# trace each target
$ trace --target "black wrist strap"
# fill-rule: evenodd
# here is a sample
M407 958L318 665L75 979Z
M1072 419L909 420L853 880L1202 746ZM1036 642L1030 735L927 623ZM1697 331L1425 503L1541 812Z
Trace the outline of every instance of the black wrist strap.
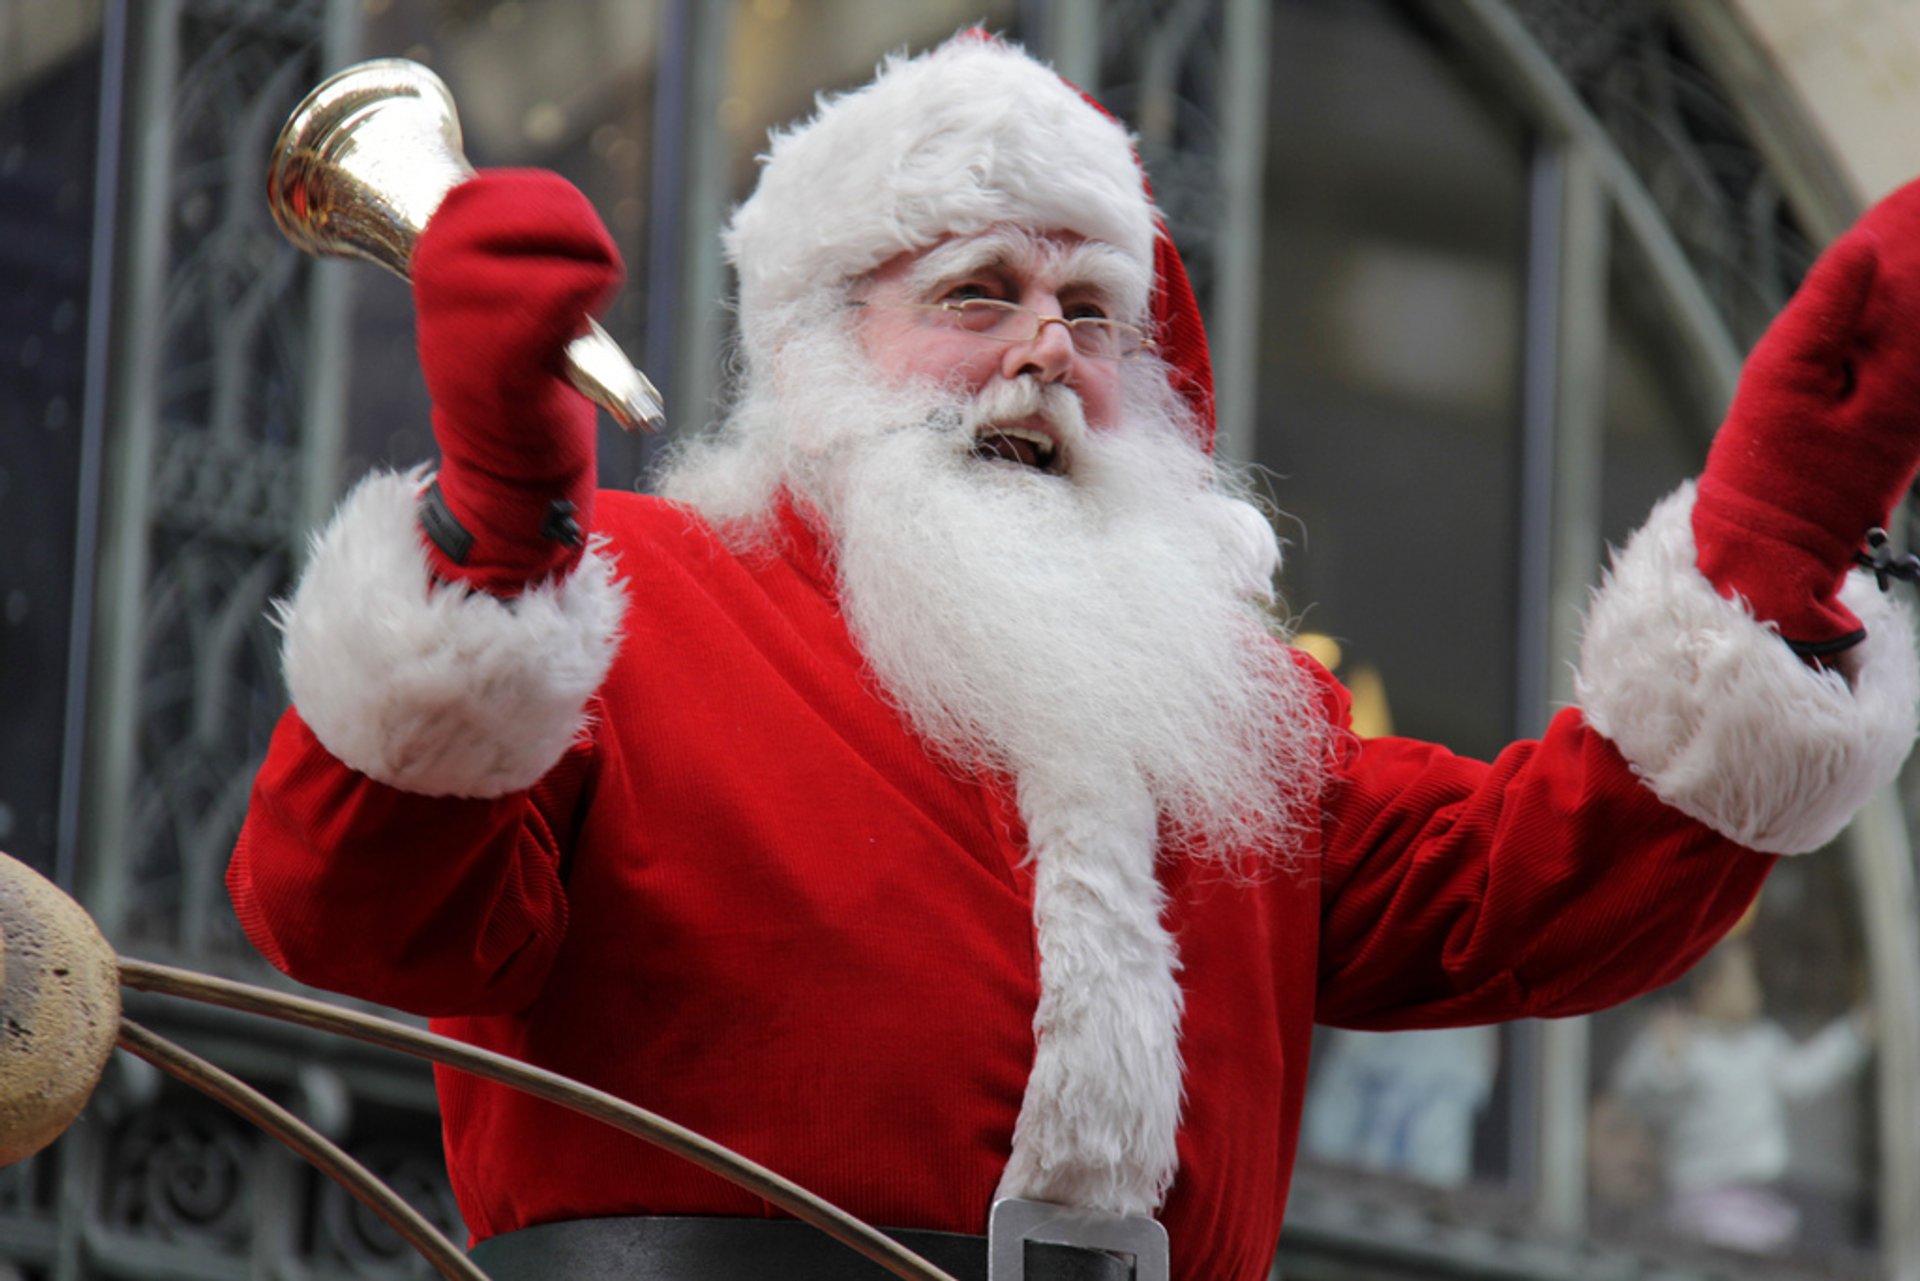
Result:
M422 495L418 507L418 516L422 529L438 549L454 564L464 565L473 545L473 535L462 526L452 513L436 479Z
M1814 642L1805 642L1782 638L1792 652L1803 659L1818 659L1830 657L1847 650L1863 642L1867 636L1866 630L1862 628L1836 638Z
M465 565L474 545L474 536L454 516L436 479L422 495L418 507L418 516L422 529L437 548L454 564ZM579 547L585 539L576 515L576 505L568 500L556 499L551 501L540 532L544 538L568 547Z

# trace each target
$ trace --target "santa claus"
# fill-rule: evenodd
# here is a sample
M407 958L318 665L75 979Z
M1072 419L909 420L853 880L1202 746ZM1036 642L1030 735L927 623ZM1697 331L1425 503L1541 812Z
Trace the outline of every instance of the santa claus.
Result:
M1776 856L1821 846L1899 766L1914 735L1917 684L1910 624L1850 563L1920 460L1920 190L1896 195L1828 257L1757 353L1703 478L1657 508L1592 603L1574 707L1488 764L1407 739L1358 739L1335 680L1287 645L1271 601L1275 535L1211 451L1206 345L1186 281L1122 127L1017 47L972 35L905 59L773 139L757 186L725 233L739 281L742 385L719 433L679 451L654 497L594 491L593 410L557 376L559 352L616 281L615 251L584 199L551 174L485 172L449 194L414 256L419 343L441 456L437 472L369 477L342 504L283 614L292 707L274 738L228 878L242 924L267 958L300 980L432 1016L437 1027L642 1103L769 1166L978 1277L991 1205L1012 1196L1160 1222L1179 1278L1264 1278L1282 1221L1313 1023L1382 1030L1585 1013L1674 979L1742 914ZM448 1072L440 1081L450 1172L465 1218L496 1275L586 1275L587 1257L625 1257L623 1277L860 1276L851 1254L743 1191L550 1105ZM1110 1266L1128 1274L1112 1256L1068 1249L1034 1267Z

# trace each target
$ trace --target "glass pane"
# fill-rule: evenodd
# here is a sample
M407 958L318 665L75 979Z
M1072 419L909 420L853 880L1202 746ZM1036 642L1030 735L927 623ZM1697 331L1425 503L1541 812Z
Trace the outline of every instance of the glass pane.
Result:
M1684 347L1674 341L1651 288L1652 269L1640 259L1625 228L1614 227L1610 239L1617 251L1611 266L1602 430L1601 535L1607 546L1620 546L1645 520L1653 505L1699 471L1724 407L1696 371L1687 366ZM1596 584L1600 565L1592 567Z
M1527 205L1527 132L1511 108L1467 81L1388 6L1374 4L1276 6L1268 142L1257 462L1269 470L1290 552L1282 590L1311 637L1305 643L1353 689L1361 733L1405 733L1486 757L1513 737L1519 393ZM1308 1158L1445 1186L1504 1177L1510 1163L1501 1031L1472 1029L1412 1034L1323 1033L1317 1043L1301 1149Z
M1496 1027L1470 1027L1385 1033L1327 1029L1318 1040L1301 1142L1305 1155L1336 1164L1404 1177L1439 1187L1460 1186L1475 1176L1476 1135L1489 1105L1499 1063L1500 1033Z
M1473 92L1435 52L1378 5L1287 6L1276 11L1269 142L1258 461L1270 470L1293 553L1284 575L1287 601L1313 631L1337 637L1350 664L1380 674L1393 729L1480 755L1496 751L1511 738L1519 363L1526 212L1525 133L1509 109Z
M0 702L8 729L0 745L0 848L51 875L55 870L68 673L68 636L80 561L73 540L80 496L96 146L101 66L100 3L0 8L0 426L0 605Z
M1865 1012L1866 972L1845 857L1832 849L1781 863L1747 923L1674 987L1594 1020L1595 1078L1590 1162L1595 1232L1761 1255L1841 1261L1874 1243L1871 1021Z
M1816 1261L1836 1275L1874 1242L1871 1029L1864 1015L1868 982L1856 888L1844 850L1834 848L1779 863L1748 919L1688 976L1668 989L1592 1019L1592 1100L1588 1131L1591 1220L1595 1233L1691 1251L1706 1248ZM1617 545L1643 520L1650 504L1700 468L1718 414L1673 360L1659 323L1637 291L1638 264L1620 262L1611 302L1602 502L1605 537Z

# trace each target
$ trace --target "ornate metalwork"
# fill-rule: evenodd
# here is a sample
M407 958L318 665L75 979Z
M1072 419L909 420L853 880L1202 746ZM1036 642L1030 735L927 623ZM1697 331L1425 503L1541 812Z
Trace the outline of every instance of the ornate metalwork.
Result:
M202 4L190 7L177 25L180 73L175 90L164 318L158 364L156 461L148 503L151 576L141 610L138 746L125 869L135 910L120 924L131 937L169 944L191 954L240 950L217 878L244 811L245 785L283 701L266 604L290 580L298 479L297 435L305 377L299 266L285 254L260 201L268 145L287 108L316 69L318 4L304 5L305 25L273 5Z
M110 1259L146 1260L164 1255L178 1266L203 1266L209 1275L238 1274L252 1261L276 1274L296 1257L304 1269L372 1278L432 1275L436 1272L393 1231L326 1179L275 1177L286 1157L242 1119L200 1096L168 1087L115 1121L115 1100L102 1098L95 1123L107 1130L97 1162L68 1139L22 1168L65 1160L87 1164L91 1251ZM462 1239L465 1232L430 1142L410 1142L367 1124L364 1136L348 1148L372 1177L385 1181L398 1198L447 1238ZM206 1071L211 1066L131 1024L122 1041L147 1058L157 1046ZM14 1211L0 1204L0 1241ZM255 1093L253 1108L280 1107ZM174 1075L180 1063L160 1061ZM218 1073L231 1088L247 1089ZM457 1256L442 1240L441 1250Z
M1512 0L1511 9L1583 98L1660 207L1699 278L1742 348L1751 345L1804 273L1817 251L1790 211L1782 184L1769 170L1729 98L1690 53L1667 6L1654 0Z
M459 1281L485 1281L484 1275L441 1229L428 1221L378 1175L290 1111L219 1067L124 1017L118 1029L119 1046L225 1106L238 1117L262 1129L329 1175L332 1187L347 1189L395 1234L444 1276Z
M431 1275L431 1268L390 1225L332 1181L320 1182L313 1209L316 1255L356 1276ZM452 1239L463 1240L466 1233L439 1161L415 1144L375 1142L351 1150L351 1154L377 1178L422 1212L428 1221Z
M1051 45L1042 50L1064 67L1075 68L1100 100L1136 130L1139 151L1211 332L1218 450L1225 457L1242 460L1253 458L1257 357L1255 333L1260 302L1257 266L1262 222L1269 20L1267 0L1172 0L1094 5L1088 0L1029 4L1030 26ZM1237 270L1221 273L1223 262L1233 262Z
M96 1203L100 1223L108 1232L245 1257L252 1221L249 1174L258 1140L247 1127L222 1111L177 1097L165 1109L139 1112L111 1137Z
M51 1163L43 1157L36 1157L0 1169L0 1221L10 1218L51 1214L54 1198L48 1175Z
M1205 302L1213 296L1222 212L1219 196L1223 188L1219 150L1220 123L1227 108L1221 96L1225 17L1223 0L1137 0L1104 5L1100 18L1099 97L1106 106L1127 121L1138 134L1141 157L1199 299Z

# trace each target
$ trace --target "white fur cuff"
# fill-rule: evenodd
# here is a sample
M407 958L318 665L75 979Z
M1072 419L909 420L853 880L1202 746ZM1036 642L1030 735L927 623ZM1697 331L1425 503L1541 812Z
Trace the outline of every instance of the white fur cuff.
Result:
M611 560L592 546L566 580L536 587L511 601L432 582L415 517L416 496L423 476L380 473L368 476L344 500L326 530L315 537L311 558L291 600L279 605L285 675L295 706L321 743L341 762L385 784L423 795L493 797L529 787L551 768L587 727L586 703L605 678L617 647L624 597Z
M1817 671L1794 655L1772 627L1756 621L1742 604L1723 599L1697 570L1690 517L1694 492L1689 482L1656 506L1645 525L1630 539L1592 601L1575 681L1576 699L1591 727L1607 737L1662 800L1744 846L1781 855L1808 852L1833 839L1874 791L1893 780L1915 739L1920 687L1911 614L1862 574L1851 574L1840 599L1865 623L1868 638L1845 656L1853 684L1834 671Z

